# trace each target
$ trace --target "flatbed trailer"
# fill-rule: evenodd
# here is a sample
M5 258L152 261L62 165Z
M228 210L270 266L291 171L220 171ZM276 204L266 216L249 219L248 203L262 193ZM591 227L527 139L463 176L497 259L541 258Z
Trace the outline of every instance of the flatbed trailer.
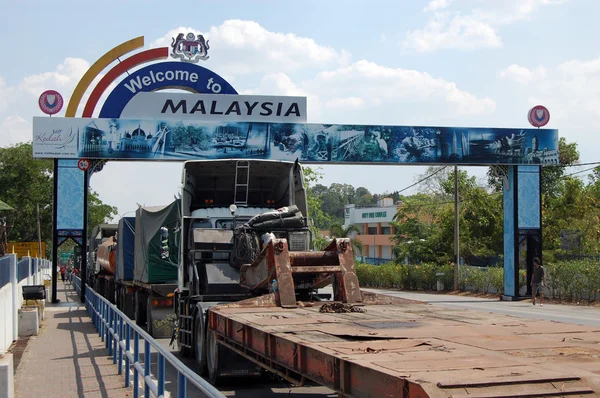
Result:
M451 309L362 291L362 304L348 304L325 302L301 303L295 308L282 308L273 293L239 302L210 308L208 312L209 333L215 333L218 342L265 369L299 385L310 380L336 391L340 397L486 397L600 396L600 328L521 318L475 311Z

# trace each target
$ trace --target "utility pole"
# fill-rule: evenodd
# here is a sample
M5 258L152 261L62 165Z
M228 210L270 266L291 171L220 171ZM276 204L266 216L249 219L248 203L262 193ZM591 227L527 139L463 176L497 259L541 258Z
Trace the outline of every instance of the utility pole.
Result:
M454 235L455 257L454 276L454 289L457 290L459 289L460 257L459 244L459 207L458 184L458 167L454 165L454 214L455 218Z
M40 215L39 202L36 207L37 207L37 223L38 243L38 258L43 258L42 254L41 235L40 219Z

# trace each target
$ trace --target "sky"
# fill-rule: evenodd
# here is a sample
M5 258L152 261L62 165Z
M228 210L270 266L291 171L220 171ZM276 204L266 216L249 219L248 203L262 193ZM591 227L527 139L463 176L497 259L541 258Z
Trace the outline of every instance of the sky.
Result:
M46 88L60 91L67 103L74 88L89 66L114 46L141 35L146 39L144 49L167 46L179 32L202 33L210 43L209 59L200 63L225 78L242 94L307 96L308 122L323 123L480 127L528 127L527 111L538 103L547 107L552 117L546 128L556 129L569 142L576 142L583 162L600 161L596 144L600 129L600 49L595 38L600 36L600 26L597 22L600 4L597 0L369 0L305 0L298 2L256 0L200 1L181 3L124 0L93 3L67 0L59 2L36 1L20 2L0 0L0 54L4 54L0 67L0 147L5 147L32 140L32 117L45 115L37 107L37 99ZM170 203L180 187L181 162L123 162L109 161L102 171L92 176L90 184L104 202L117 207L120 215L136 210L137 205L160 205ZM366 187L373 193L392 192L410 186L427 170L424 166L322 166L323 184L337 182ZM470 167L469 173L483 179L487 167ZM80 102L84 103L101 74ZM415 193L417 186L404 193Z

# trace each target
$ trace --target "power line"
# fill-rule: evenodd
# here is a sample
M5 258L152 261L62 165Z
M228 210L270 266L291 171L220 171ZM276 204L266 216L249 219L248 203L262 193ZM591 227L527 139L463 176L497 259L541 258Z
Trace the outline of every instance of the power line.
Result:
M589 162L576 164L568 165L552 165L549 167L577 167L591 165L600 165L600 161L597 161L593 162ZM546 167L548 167L547 165Z
M564 177L569 177L578 174L582 173L596 169L596 167L592 167L584 170L579 171L563 176Z
M420 180L402 189L397 192L398 194L407 190L425 181L430 178L439 173L448 167L449 166L444 166L444 167L427 176Z

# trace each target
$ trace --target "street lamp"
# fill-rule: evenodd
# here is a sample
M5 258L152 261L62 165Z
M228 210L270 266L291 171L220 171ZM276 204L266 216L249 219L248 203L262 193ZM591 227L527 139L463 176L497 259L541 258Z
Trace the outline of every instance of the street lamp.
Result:
M37 219L38 239L38 254L39 258L42 258L41 234L40 217L40 212L39 203L36 205L37 209ZM50 204L46 204L43 208L43 210L46 210L49 206L50 208Z

